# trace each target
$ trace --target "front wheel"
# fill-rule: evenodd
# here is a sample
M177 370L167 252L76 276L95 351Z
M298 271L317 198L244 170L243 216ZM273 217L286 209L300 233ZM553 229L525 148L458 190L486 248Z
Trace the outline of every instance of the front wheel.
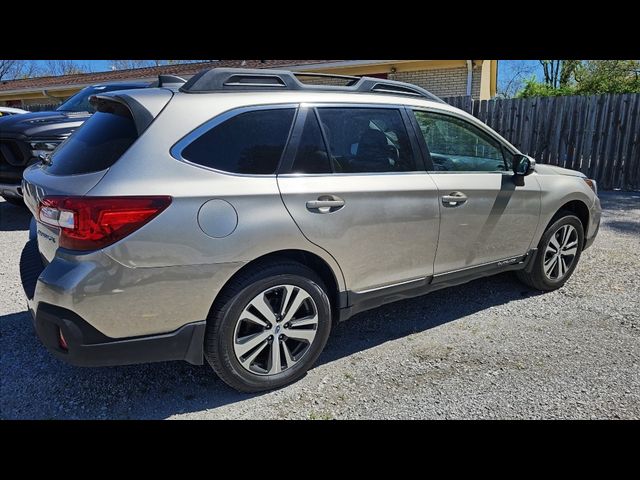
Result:
M235 389L246 392L255 392L278 388L301 378L314 363L325 346L331 327L331 307L323 282L312 270L296 262L284 261L277 264L268 264L244 272L230 282L216 301L207 321L207 330L205 338L205 357L222 380Z
M575 269L580 258L584 241L584 231L582 223L576 216L569 212L561 212L558 219L549 226L539 242L537 255L530 272L524 271L517 271L518 278L524 283L538 290L549 291L562 287L570 277Z

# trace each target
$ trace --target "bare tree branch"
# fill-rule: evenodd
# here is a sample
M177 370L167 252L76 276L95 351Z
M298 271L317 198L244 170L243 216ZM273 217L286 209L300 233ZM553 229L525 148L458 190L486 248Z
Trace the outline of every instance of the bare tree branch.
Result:
M75 74L81 73L85 73L90 70L86 65L82 65L73 60L47 60L46 63L45 71L47 75L57 76Z
M7 80L32 77L39 75L39 68L34 62L27 60L0 60L0 80Z
M149 67L154 66L159 66L171 64L181 64L196 63L205 61L207 60L111 60L111 67L113 70L132 69Z
M111 66L113 70L118 70L131 69L142 68L146 67L153 66L156 61L150 60L111 60Z
M514 97L518 91L522 89L526 80L530 78L534 74L535 66L528 62L522 61L517 61L515 62L510 62L506 68L499 67L499 78L498 93L501 97L508 98Z

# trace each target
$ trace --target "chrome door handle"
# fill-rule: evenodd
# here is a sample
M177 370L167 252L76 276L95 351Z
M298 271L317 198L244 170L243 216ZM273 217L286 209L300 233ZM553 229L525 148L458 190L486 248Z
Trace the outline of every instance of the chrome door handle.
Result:
M345 201L339 197L333 196L321 196L316 200L306 201L306 208L317 213L330 213L337 210L341 208L345 205Z
M448 195L445 195L441 197L442 202L444 206L449 207L455 207L463 204L468 200L467 196L461 192L453 192Z
M315 201L308 201L306 204L307 208L316 209L328 207L330 208L335 207L339 207L344 206L344 200L317 200Z

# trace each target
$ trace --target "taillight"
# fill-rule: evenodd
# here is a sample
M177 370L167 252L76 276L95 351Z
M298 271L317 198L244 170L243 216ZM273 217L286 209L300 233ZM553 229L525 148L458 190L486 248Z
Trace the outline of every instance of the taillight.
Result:
M60 228L59 246L75 250L93 250L102 248L118 241L143 226L169 206L172 200L170 196L136 197L78 197L50 196L44 198L40 203L38 209L38 217L41 222L48 225Z

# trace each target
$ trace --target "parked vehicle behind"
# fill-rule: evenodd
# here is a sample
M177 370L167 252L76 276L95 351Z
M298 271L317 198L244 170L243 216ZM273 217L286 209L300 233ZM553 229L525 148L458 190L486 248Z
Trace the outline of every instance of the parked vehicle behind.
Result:
M185 82L180 77L168 76L161 76L157 82L122 82L88 86L64 102L54 111L25 112L21 115L0 116L0 193L10 204L23 205L21 185L23 171L26 167L37 162L51 154L55 148L67 138L95 112L95 108L90 104L89 99L94 94L120 90L128 90L157 86L161 83L179 85Z
M273 70L214 69L199 73L177 91L164 88L98 93L91 98L97 112L45 162L28 167L24 175L25 202L35 217L20 269L38 335L54 356L77 365L95 366L173 360L202 364L205 359L225 382L241 391L274 389L298 379L316 362L334 324L370 308L512 269L531 288L557 290L571 277L583 250L594 241L601 217L595 182L578 172L537 164L479 120L411 84L364 77L346 77L346 87L302 84L292 72Z
M28 111L22 109L10 107L0 106L0 117L8 116L13 115L19 114L28 113Z

